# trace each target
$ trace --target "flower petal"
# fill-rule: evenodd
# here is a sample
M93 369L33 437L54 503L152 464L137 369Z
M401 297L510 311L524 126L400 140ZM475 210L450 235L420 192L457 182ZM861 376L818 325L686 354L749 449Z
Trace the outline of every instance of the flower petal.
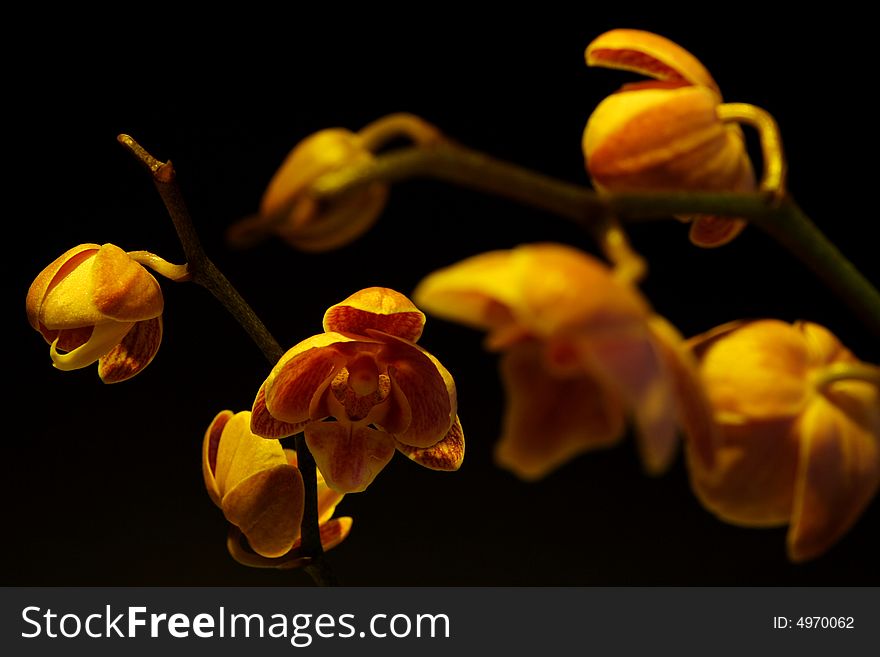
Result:
M203 476L208 493L213 502L220 508L220 492L216 482L214 473L216 469L217 454L223 429L233 416L232 412L227 409L217 414L206 431L203 439L202 464Z
M677 44L662 36L647 31L628 29L615 29L600 35L589 44L585 53L587 65L634 71L661 80L684 80L692 84L706 86L718 93L717 84L704 66L689 52Z
M50 348L50 354L55 368L64 371L68 371L86 367L97 361L119 344L134 325L133 323L111 322L97 325L86 343L65 354L57 352L57 338Z
M386 342L380 354L380 359L388 368L388 374L392 382L392 390L404 394L409 408L411 420L404 432L394 433L395 440L412 447L423 448L432 446L444 437L453 423L457 410L456 390L451 375L436 359L418 346L387 335ZM376 421L384 427L388 424L387 417ZM377 331L369 331L372 336L379 336Z
M356 292L343 301L329 308L324 315L323 324L324 330L365 335L367 329L374 329L413 342L417 341L421 335L425 321L425 316L406 296L389 288L371 287Z
M792 430L792 421L788 419L776 419L744 424L726 423L721 426L719 446L716 450L714 467L708 470L692 449L687 452L691 485L702 505L724 521L737 525L753 527L769 527L787 524L791 516L794 484L800 443Z
M318 523L322 524L328 521L332 516L336 507L344 497L345 495L328 487L321 472L316 470L317 480L317 497ZM284 449L289 464L298 467L298 460L296 451L292 449Z
M546 371L541 345L532 341L515 347L503 355L500 366L507 398L507 406L503 423L503 435L496 448L495 457L499 464L526 480L537 480L575 456L586 451L613 445L623 436L624 416L619 398L599 381L586 376L554 377Z
M79 245L67 251L56 259L39 274L29 288L26 299L26 310L29 323L36 330L40 330L41 316L40 310L46 296L53 287L86 260L94 256L100 248L100 245L88 243Z
M718 429L713 419L713 411L706 393L702 385L696 360L686 346L679 332L664 319L655 315L649 322L650 330L666 369L672 375L679 417L687 439L687 446L702 463L705 468L710 469L714 466L715 451L720 439Z
M313 396L327 379L332 377L345 360L345 355L335 348L336 343L350 342L351 338L335 333L324 333L304 340L289 350L274 367L263 385L267 411L277 420L291 424L297 424L311 419L309 409Z
M237 528L231 527L226 543L230 554L238 563L251 567L262 568L293 569L309 564L310 558L302 555L300 547L301 542L298 538L291 549L285 554L279 557L271 558L260 556L244 544L244 537ZM340 517L321 525L319 529L322 546L325 552L339 545L350 533L353 520L349 517Z
M842 381L833 384L826 397L819 396L811 403L801 419L799 427L802 442L793 513L788 539L788 549L791 560L798 562L816 558L825 552L847 532L868 505L880 486L880 389L862 381Z
M705 343L701 349L701 374L716 416L727 414L746 417L752 420L796 417L803 409L808 393L808 362L806 345L801 332L784 322L776 320L762 320L743 324L733 330L726 325L719 329L720 334L692 339L691 344Z
M93 259L94 301L99 311L107 317L120 321L141 321L159 316L163 310L164 302L158 282L143 266L136 262L123 250L113 244L104 244Z
M633 327L627 330L605 331L593 331L579 341L585 366L625 399L633 410L639 440L638 444L645 469L652 474L659 474L666 470L674 457L677 445L678 413L671 372L667 368L649 332L638 327Z
M248 477L240 480L222 497L221 506L227 519L241 529L254 551L265 557L278 557L289 551L299 535L304 508L304 488L301 475L296 468L286 463L258 471ZM254 438L263 444L270 441Z
M299 433L309 420L296 423L288 423L277 420L267 410L265 402L265 382L260 388L252 408L251 423L251 431L262 438L279 439Z
M619 283L610 268L597 258L570 246L550 243L523 245L514 250L521 300L514 308L518 323L529 328L532 333L545 338L554 336L563 331L573 330L610 328L614 330L634 322L640 323L650 315L650 307L634 286Z
M689 231L689 239L694 245L705 248L710 248L724 245L728 243L741 233L747 225L747 221L740 219L734 219L709 215L701 215L694 218Z
M413 295L417 304L429 312L445 319L462 323L475 328L492 329L509 324L514 320L510 308L516 304L518 296L516 282L512 277L512 251L493 251L469 258L449 267L434 272L420 282Z
M98 373L103 382L108 384L124 381L134 376L144 369L154 358L159 348L163 335L162 316L135 323L131 330L127 333L120 343L99 359Z
M704 191L730 188L738 178L740 159L745 152L741 134L720 121L716 113L717 97L703 87L683 87L675 89L645 89L618 93L604 99L590 116L583 135L582 145L590 176L604 188L615 192L674 189Z
M389 462L395 451L395 441L389 434L371 429L363 425L356 425L344 422L314 422L305 427L305 435L308 446L328 486L341 493L359 492L365 490L377 475Z
M280 465L289 465L279 441L264 439L253 434L250 430L250 412L244 411L234 415L225 425L218 449L214 473L221 496L223 496L240 482L258 472Z
M436 444L426 448L417 448L397 442L397 449L409 458L422 466L433 470L446 471L455 471L459 469L463 461L465 449L464 433L457 415L452 426L444 438Z

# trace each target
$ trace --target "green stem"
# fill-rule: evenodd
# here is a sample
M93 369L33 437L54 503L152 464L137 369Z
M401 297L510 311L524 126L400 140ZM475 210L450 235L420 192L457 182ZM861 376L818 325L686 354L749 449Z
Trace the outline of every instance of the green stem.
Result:
M790 199L775 204L763 193L717 193L685 192L598 194L591 189L561 181L458 145L442 144L427 148L409 148L378 156L374 162L326 174L314 183L311 192L318 199L328 201L377 181L393 182L420 177L434 178L486 193L493 194L560 215L598 233L607 225L610 217L618 216L627 221L662 219L674 214L709 214L744 218L756 225L798 258L835 292L875 334L880 335L880 293L828 239Z
M190 280L207 289L241 325L260 349L271 366L275 365L285 352L256 314L225 276L208 257L202 246L177 182L172 163L157 160L128 135L119 135L118 141L131 151L151 172L154 183L173 222L186 257ZM313 559L305 569L318 586L334 585L336 581L331 569L324 559L318 523L317 506L317 479L315 462L304 440L296 439L298 466L305 484L305 507L302 525L302 552Z

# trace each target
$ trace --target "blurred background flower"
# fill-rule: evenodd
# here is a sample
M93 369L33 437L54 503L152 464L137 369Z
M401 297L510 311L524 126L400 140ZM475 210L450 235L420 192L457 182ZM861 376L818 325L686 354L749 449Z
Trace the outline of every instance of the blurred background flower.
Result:
M701 502L721 519L743 526L771 527L788 525L788 554L793 561L813 559L824 553L848 531L871 501L880 483L880 368L862 363L825 328L805 321L790 325L774 319L725 325L689 341L701 359L701 372L722 434L713 468L708 468L697 459L690 459L691 481Z

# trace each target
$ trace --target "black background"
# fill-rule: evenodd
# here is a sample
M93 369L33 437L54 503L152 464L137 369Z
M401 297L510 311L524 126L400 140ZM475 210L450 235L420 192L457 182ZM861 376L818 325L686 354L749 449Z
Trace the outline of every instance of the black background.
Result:
M51 369L47 347L24 319L24 296L33 277L59 254L79 242L108 242L182 261L174 231L145 171L114 141L118 132L130 133L162 160L171 158L206 248L281 341L287 346L320 331L323 310L360 288L379 284L409 293L425 274L469 255L532 241L557 240L594 248L589 238L554 216L435 182L407 182L394 187L386 213L369 235L334 253L305 256L274 240L242 253L228 250L222 241L225 227L256 209L265 184L292 145L312 132L337 125L355 129L393 110L417 113L467 145L569 181L587 183L579 143L592 107L632 75L585 68L582 50L593 37L615 26L659 31L693 51L710 69L728 100L754 103L772 112L780 122L790 162L790 190L807 212L870 279L876 281L876 110L867 96L876 81L868 63L876 46L864 19L836 8L823 14L725 11L716 4L695 13L667 6L560 9L545 3L523 10L471 6L461 12L424 5L396 11L375 6L317 14L292 6L285 13L207 14L188 24L156 7L136 15L22 17L8 26L23 33L22 46L7 56L6 243L6 416L3 488L3 585L305 585L304 573L251 570L237 564L225 553L225 522L204 491L199 463L202 433L217 410L248 408L269 367L238 326L206 292L193 286L165 284L165 337L158 356L143 374L121 385L103 386L93 368L65 374ZM482 350L480 334L429 317L422 343L455 375L468 451L458 474L433 473L397 455L366 493L347 496L337 513L355 517L352 535L329 556L343 584L357 585L878 585L880 505L875 501L852 531L823 557L804 566L789 565L784 554L785 530L746 530L722 524L698 505L681 461L660 479L643 475L630 439L619 447L577 458L538 484L525 484L493 466L491 456L503 405L495 356ZM632 241L650 260L651 273L643 288L656 308L688 336L740 317L804 318L825 324L864 360L880 362L877 340L810 272L754 228L721 250L701 251L687 243L686 227L671 220L632 227Z

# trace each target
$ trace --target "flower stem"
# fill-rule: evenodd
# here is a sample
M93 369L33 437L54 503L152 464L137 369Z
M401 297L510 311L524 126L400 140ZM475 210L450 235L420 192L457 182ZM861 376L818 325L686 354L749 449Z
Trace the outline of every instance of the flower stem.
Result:
M131 137L123 134L118 136L118 141L137 157L151 172L154 183L173 222L186 258L191 281L207 289L241 325L262 352L272 367L285 352L256 314L225 276L208 257L202 246L177 182L172 162L162 162L156 159ZM298 465L305 484L305 508L302 526L302 552L313 559L305 569L318 586L335 585L335 577L324 559L317 517L317 478L314 460L304 441L297 438L296 442Z
M832 365L818 372L814 381L815 385L821 390L839 381L860 381L871 384L880 389L880 367L871 364L859 362L840 362Z
M560 215L598 234L601 243L601 232L612 216L627 221L663 219L675 214L707 214L744 218L757 226L797 257L834 291L875 334L880 335L880 293L824 235L790 198L775 202L764 193L719 193L685 192L598 194L589 188L561 181L458 145L446 143L427 149L416 148L402 149L377 157L374 162L351 167L322 176L312 186L311 193L320 200L330 200L377 181L395 182L418 177L434 178L486 193L497 195Z

